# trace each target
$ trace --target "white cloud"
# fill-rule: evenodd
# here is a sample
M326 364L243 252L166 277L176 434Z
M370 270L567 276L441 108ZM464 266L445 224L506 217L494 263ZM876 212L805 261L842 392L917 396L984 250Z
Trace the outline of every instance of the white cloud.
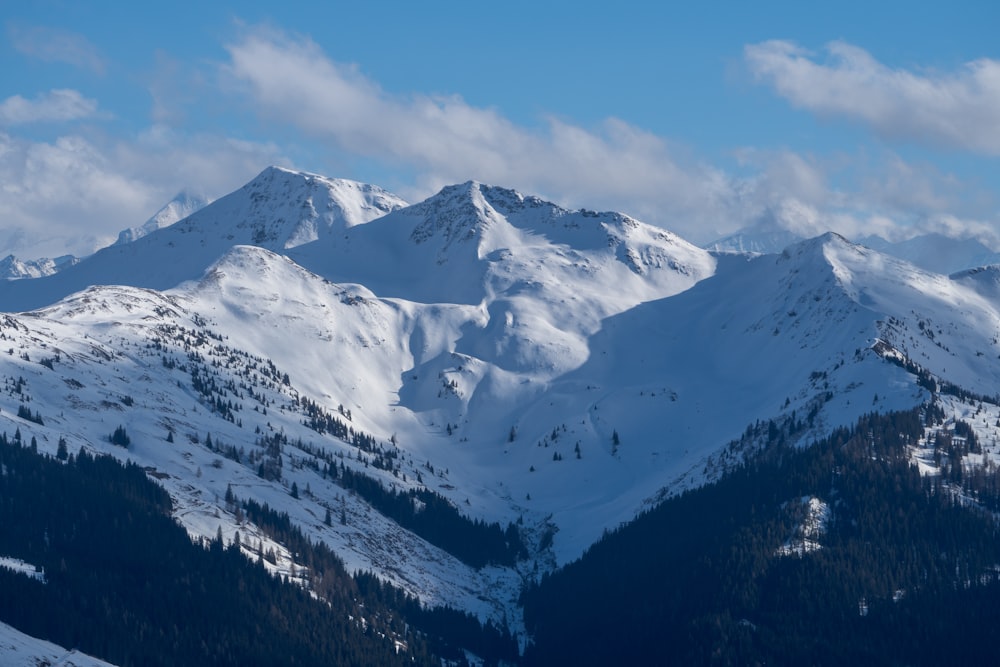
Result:
M62 62L100 74L105 72L106 64L98 49L82 35L61 29L41 26L28 26L14 23L7 25L7 33L12 47L23 54L48 62Z
M828 58L822 62L813 54L787 41L769 41L745 46L745 59L753 75L796 106L824 116L839 116L864 124L882 137L958 149L993 156L1000 154L1000 61L984 58L970 62L952 73L916 72L886 66L875 59L865 50L844 42L831 42L826 48Z
M273 145L244 142L210 136L184 136L156 126L140 136L127 141L67 134L47 143L27 140L0 133L0 220L4 225L0 237L0 256L11 252L25 259L66 254L85 255L113 241L121 229L140 224L183 188L194 188L216 198L242 185L269 163L287 163Z
M19 95L14 95L0 102L0 126L8 126L33 123L63 122L91 117L97 113L97 102L84 96L77 91L70 89L55 89L29 100Z
M875 234L896 242L920 234L935 232L956 238L976 238L991 247L1000 249L1000 236L997 232L996 198L985 192L974 189L927 163L909 162L888 150L873 158L863 153L852 155L841 154L823 159L786 150L770 151L747 148L737 152L738 163L752 174L741 181L741 207L745 220L760 230L785 229L807 238L832 230L854 240Z
M616 208L685 233L710 238L716 227L732 225L735 196L726 174L696 160L680 160L663 139L612 117L596 128L584 128L557 118L547 118L541 131L514 125L496 109L473 107L457 96L390 95L354 67L334 62L307 38L290 36L270 30L257 28L227 47L231 58L224 68L228 83L252 99L254 108L271 120L290 125L349 153L409 168L419 173L424 196L441 185L472 179L513 187L577 206Z
M253 108L270 120L302 131L341 151L409 169L418 174L419 186L401 193L415 201L444 185L472 178L551 198L569 205L619 209L677 232L695 242L707 242L751 223L779 227L810 237L832 229L853 238L873 233L896 234L896 225L910 225L911 233L941 216L959 200L947 176L888 154L868 168L864 155L819 158L790 151L742 150L736 156L749 175L738 177L696 159L681 156L665 139L612 117L596 127L583 127L559 118L547 117L541 130L516 125L495 109L471 106L458 96L400 95L387 93L353 66L334 62L310 39L258 27L227 47L231 58L223 68L229 88L251 99ZM799 53L784 43L768 43L751 52ZM965 216L968 229L980 229L975 216ZM862 178L853 174L859 165L866 167Z
M204 81L203 71L160 55L148 87L154 98L153 125L140 135L109 137L116 123L60 131L56 139L21 138L13 131L28 119L73 120L98 115L98 105L74 91L54 91L30 101L12 97L0 104L0 156L0 255L11 251L25 258L88 253L113 239L122 228L138 225L180 190L194 188L216 198L240 186L270 163L291 165L284 152L309 143L322 146L322 164L355 160L395 174L396 182L415 179L399 193L415 202L446 184L476 179L543 196L570 206L620 210L672 230L694 242L708 242L755 222L813 235L832 229L852 238L877 233L890 238L933 228L986 239L997 220L996 197L985 197L926 164L908 163L892 153L820 156L781 150L743 149L736 154L740 169L731 173L684 153L667 140L614 117L588 128L562 118L543 117L540 129L515 125L497 109L472 106L457 96L388 93L353 66L333 62L310 40L256 28L231 45L221 81ZM268 121L267 131L291 138L284 151L273 143L231 139L217 130L194 134L181 129L187 120L185 102L191 98L216 113L258 113Z

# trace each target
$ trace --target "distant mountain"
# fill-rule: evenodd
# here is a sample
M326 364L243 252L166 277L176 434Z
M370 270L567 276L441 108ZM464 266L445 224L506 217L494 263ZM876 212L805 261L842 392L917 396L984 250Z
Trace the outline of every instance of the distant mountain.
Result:
M931 233L914 237L901 242L890 242L877 236L871 236L858 240L862 244L885 253L904 259L918 266L937 273L949 274L968 269L1000 263L1000 253L994 252L976 239L956 239L936 233Z
M130 243L159 229L173 224L210 203L208 199L198 195L182 192L162 208L141 226L127 229L120 232L115 245ZM8 280L30 278L39 278L53 275L80 262L80 258L70 255L54 258L43 258L32 260L22 260L11 254L0 260L0 280Z
M855 239L856 243L907 261L926 270L947 275L960 271L1000 263L1000 255L975 239L956 239L940 234L933 233L916 236L902 241L892 242L875 235ZM803 240L801 236L787 230L758 225L750 227L706 245L705 249L718 253L755 254L776 254L793 244Z
M160 229L169 226L203 208L212 202L208 198L185 191L182 191L146 221L143 225L126 229L121 231L115 244L119 245L129 243Z
M749 228L710 243L704 247L709 251L720 253L763 254L778 254L788 246L803 240L802 237L788 230L780 229L765 230L753 228Z
M968 286L993 303L1000 303L1000 264L990 264L992 265L957 272L950 277L956 282Z
M12 254L0 260L0 279L11 279L36 278L51 275L77 263L79 259L71 255L67 255L55 258L44 258L36 260L20 260Z

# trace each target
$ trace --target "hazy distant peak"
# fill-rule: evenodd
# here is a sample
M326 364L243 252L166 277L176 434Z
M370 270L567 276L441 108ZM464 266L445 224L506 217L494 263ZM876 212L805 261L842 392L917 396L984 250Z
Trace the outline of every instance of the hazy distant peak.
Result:
M22 260L11 254L0 260L0 279L9 280L13 279L34 278L48 276L77 263L79 259L71 255L65 255L55 258L41 258L33 260Z
M781 253L786 247L804 239L800 235L785 229L746 229L722 238L704 246L706 250L719 253L732 253L758 255Z
M169 202L162 207L141 226L129 228L121 231L115 243L116 245L130 243L157 230L171 225L185 218L211 203L210 199L202 195L185 190L180 192Z

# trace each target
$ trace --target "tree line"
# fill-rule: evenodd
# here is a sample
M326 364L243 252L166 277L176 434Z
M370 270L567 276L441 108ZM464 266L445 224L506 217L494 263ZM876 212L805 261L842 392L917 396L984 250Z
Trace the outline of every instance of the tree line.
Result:
M1000 601L996 564L1000 562L1000 544L995 516L941 491L941 480L920 477L906 450L921 438L928 418L937 418L925 409L864 417L852 429L840 429L806 449L784 444L784 433L774 432L768 445L714 483L669 499L593 545L583 557L525 591L522 598L528 631L533 640L524 658L527 665L568 664L985 664L993 662L1000 629L994 621ZM779 548L795 531L802 516L791 510L813 496L829 505L833 517L820 539L821 549L800 555L780 556Z

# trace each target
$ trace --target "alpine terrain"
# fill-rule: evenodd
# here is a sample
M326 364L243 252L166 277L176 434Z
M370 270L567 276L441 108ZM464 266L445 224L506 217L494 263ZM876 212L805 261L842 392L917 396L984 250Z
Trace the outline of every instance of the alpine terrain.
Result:
M1000 452L1000 268L988 265L945 276L831 234L792 242L777 253L755 243L708 250L622 213L569 210L530 195L476 182L453 185L412 206L377 186L270 167L242 188L213 202L183 197L111 246L56 271L26 270L0 285L0 498L10 497L3 519L27 526L0 533L0 577L28 597L47 589L48 614L81 619L56 627L13 604L0 605L0 620L14 627L0 641L0 655L21 655L33 634L41 657L75 649L115 664L155 664L142 647L104 638L73 605L117 584L72 579L107 558L73 560L97 546L80 541L103 509L88 509L86 489L45 513L45 494L73 493L71 480L89 480L128 512L110 523L99 548L127 552L116 530L162 536L178 525L187 533L127 565L178 592L265 591L277 601L255 619L309 663L339 647L339 660L554 664L659 663L846 660L900 655L899 628L929 625L934 604L970 610L997 605L996 473ZM99 605L134 621L146 644L187 650L178 615L133 620L142 604L123 594ZM218 664L255 658L234 623L219 632ZM923 631L905 662L919 664L939 655L921 649L951 631L951 626ZM251 617L263 592L219 606ZM234 584L218 591L193 572L227 572ZM162 608L195 609L197 601L163 597ZM355 640L381 648L352 653ZM838 631L862 638L837 644Z

